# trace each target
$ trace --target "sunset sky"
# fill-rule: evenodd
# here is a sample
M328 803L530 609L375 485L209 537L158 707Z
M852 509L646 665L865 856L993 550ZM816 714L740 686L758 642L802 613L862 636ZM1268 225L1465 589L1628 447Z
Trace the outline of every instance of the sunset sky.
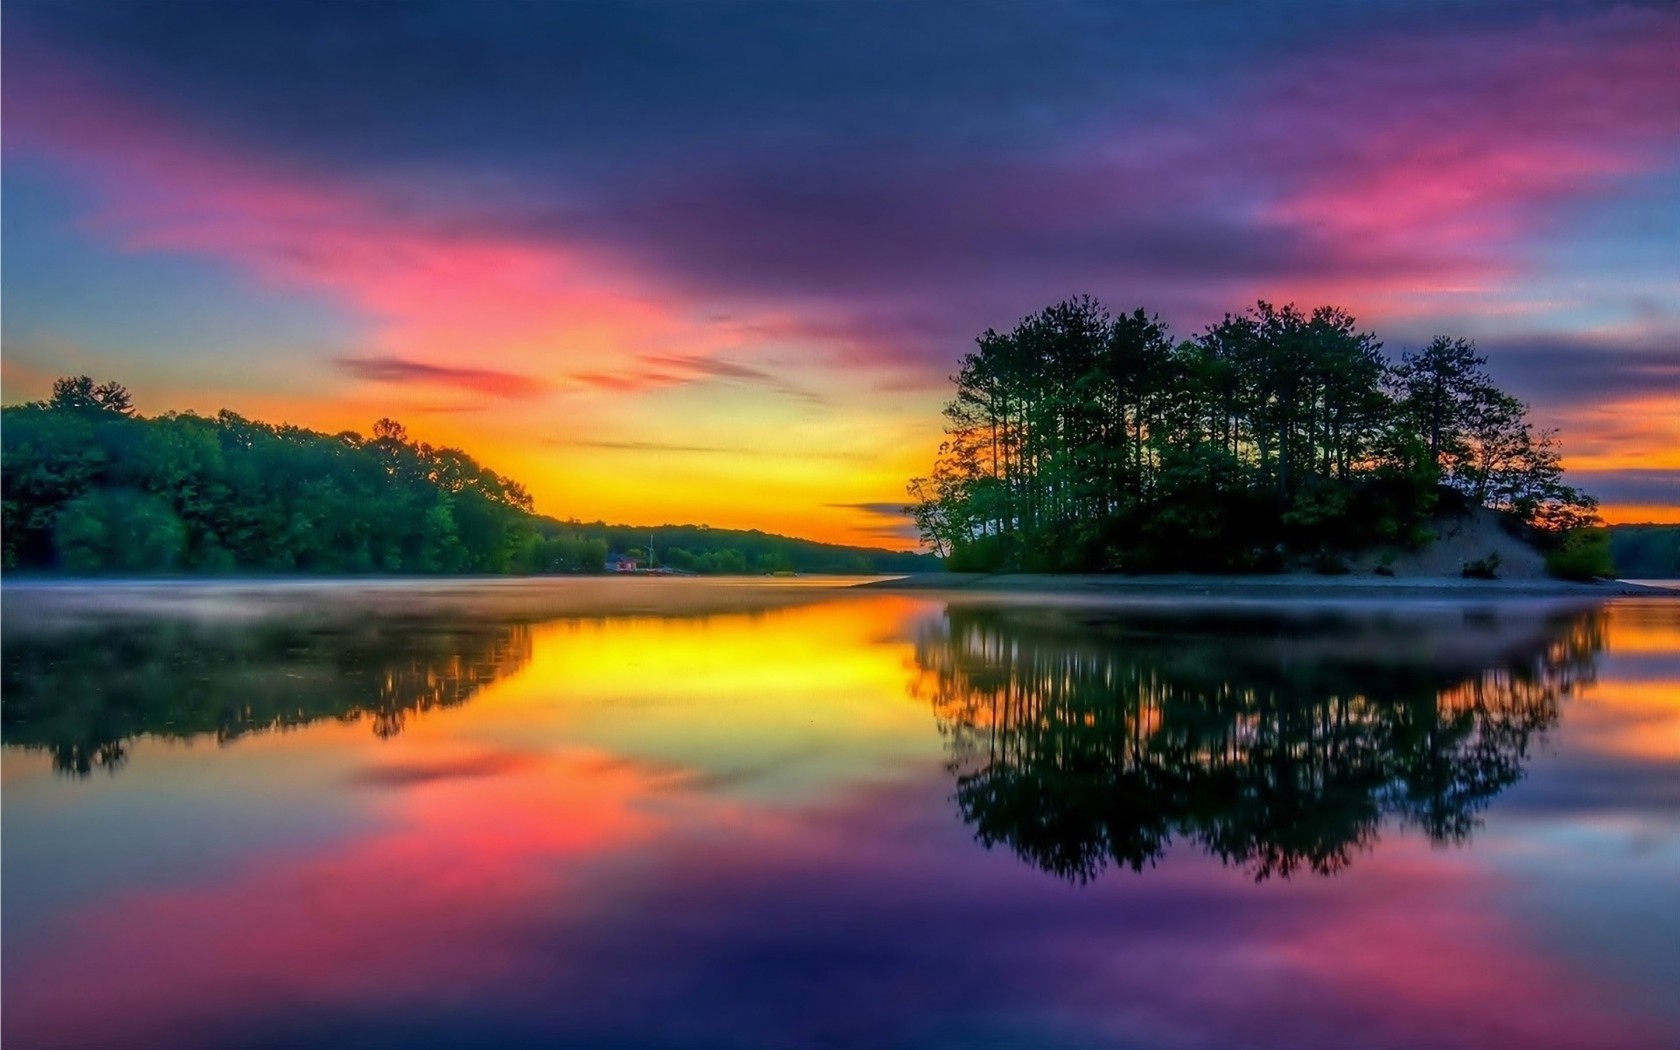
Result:
M1608 520L1680 520L1680 7L1660 5L1347 3L1061 5L1041 3L163 3L6 0L4 32L3 394L7 403L44 396L54 376L82 372L127 383L143 412L221 409L333 431L394 415L419 439L458 446L531 487L539 512L588 520L696 522L903 548L902 488L934 455L951 371L976 334L1075 293L1161 313L1181 338L1258 298L1346 306L1396 354L1439 333L1474 338L1501 384L1530 402L1538 425L1560 428L1571 480L1602 498Z

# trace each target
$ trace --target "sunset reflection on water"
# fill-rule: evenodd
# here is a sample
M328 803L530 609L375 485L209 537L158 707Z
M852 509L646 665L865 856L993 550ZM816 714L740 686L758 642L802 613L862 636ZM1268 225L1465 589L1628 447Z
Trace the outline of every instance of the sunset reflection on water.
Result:
M806 588L797 600L701 602L682 614L452 615L181 624L98 622L5 636L4 1036L7 1046L584 1045L1160 1046L1665 1047L1680 1041L1680 901L1680 604L1627 598L1597 610L1361 610L1164 614Z

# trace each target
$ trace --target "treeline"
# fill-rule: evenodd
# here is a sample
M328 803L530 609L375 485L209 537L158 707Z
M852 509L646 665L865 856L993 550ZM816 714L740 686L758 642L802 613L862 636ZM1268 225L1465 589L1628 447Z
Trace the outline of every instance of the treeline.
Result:
M913 512L925 544L955 570L1100 571L1271 571L1306 562L1334 566L1341 554L1383 544L1425 546L1440 496L1504 511L1538 537L1557 539L1596 520L1596 501L1563 483L1556 437L1527 421L1526 405L1495 387L1470 342L1442 337L1394 362L1346 311L1326 306L1308 314L1264 302L1177 343L1165 325L1142 310L1114 318L1099 303L1084 297L1048 308L1003 334L988 330L961 363L943 442L931 474L909 483Z
M1613 525L1608 529L1611 555L1616 575L1623 579L1680 579L1680 525L1652 524Z
M350 431L333 434L257 422L225 410L210 418L185 412L139 417L124 386L74 376L56 381L50 399L0 410L0 563L8 570L86 573L461 573L512 574L601 572L610 553L644 553L652 541L654 563L695 572L892 572L937 566L925 556L821 544L765 534L691 526L638 527L564 522L532 514L532 500L522 485L479 464L463 451L410 440L402 424L382 418L369 438Z
M123 386L76 377L57 381L49 401L5 408L3 415L4 564L7 568L54 569L85 573L174 571L496 573L597 568L606 553L587 542L539 535L527 491L458 450L411 442L400 423L380 419L369 438L348 431L331 435L292 426L271 426L224 410L211 418L183 412L140 418Z
M792 572L812 574L884 574L939 571L938 559L925 554L821 543L751 530L730 530L699 525L665 524L651 527L549 520L546 527L605 543L614 552L645 559L651 549L653 565L689 572L708 573L749 573Z

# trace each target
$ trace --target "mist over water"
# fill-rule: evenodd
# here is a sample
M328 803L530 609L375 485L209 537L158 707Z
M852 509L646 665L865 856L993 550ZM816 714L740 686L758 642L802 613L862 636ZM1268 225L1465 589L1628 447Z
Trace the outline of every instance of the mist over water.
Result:
M1079 600L857 590L832 581L573 580L8 586L3 637L5 1042L9 1046L612 1046L1669 1047L1680 1041L1680 900L1680 602L1640 597L1585 604L1534 600Z

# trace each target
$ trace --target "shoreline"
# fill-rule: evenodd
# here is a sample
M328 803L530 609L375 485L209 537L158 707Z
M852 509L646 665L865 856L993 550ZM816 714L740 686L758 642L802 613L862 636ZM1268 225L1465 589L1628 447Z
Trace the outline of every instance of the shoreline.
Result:
M324 624L396 622L442 617L533 622L567 617L704 616L766 611L820 601L899 596L949 602L1128 608L1156 611L1268 609L1306 615L1319 610L1388 610L1410 616L1448 609L1536 613L1633 597L1680 603L1680 590L1616 581L1587 584L1544 579L1470 580L1458 578L1285 575L1267 576L1147 576L924 573L897 577L793 577L731 576L655 578L614 576L474 577L86 578L11 579L0 587L0 614L10 635L135 617L211 625L232 625L297 616Z
M1680 590L1615 580L1586 583L1549 579L1482 580L1453 577L1389 577L1286 574L1256 576L1226 575L1189 575L1131 576L1084 574L990 574L926 573L858 584L856 588L900 592L958 592L974 594L1109 597L1213 597L1334 599L1339 598L1450 599L1573 598L1588 600L1633 596L1680 599Z

